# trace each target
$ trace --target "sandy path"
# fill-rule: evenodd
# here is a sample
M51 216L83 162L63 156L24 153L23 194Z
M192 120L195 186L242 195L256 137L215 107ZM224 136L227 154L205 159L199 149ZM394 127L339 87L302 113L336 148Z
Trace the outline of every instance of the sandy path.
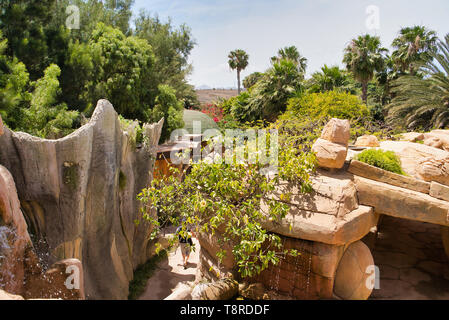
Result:
M199 251L200 247L197 239L193 238L193 241L195 245L195 251L192 251L188 263L187 269L183 268L181 250L179 246L175 249L172 249L168 254L168 258L160 262L153 276L148 280L145 291L139 298L139 300L162 300L171 294L177 285L181 283L192 282L194 281L199 260Z

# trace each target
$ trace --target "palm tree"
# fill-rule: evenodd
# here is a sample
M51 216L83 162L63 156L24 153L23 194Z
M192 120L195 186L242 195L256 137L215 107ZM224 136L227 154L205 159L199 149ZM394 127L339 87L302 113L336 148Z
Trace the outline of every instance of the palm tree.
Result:
M344 52L345 52L343 61L346 65L347 69L353 73L355 79L362 84L362 100L367 104L367 93L368 83L373 77L376 71L380 71L383 69L384 61L384 55L388 50L382 47L380 41L379 37L367 34L358 37L357 39L353 39L349 45L345 48Z
M404 73L407 71L412 75L414 75L420 64L428 62L431 57L430 52L435 52L435 45L437 41L437 37L435 31L429 30L422 26L416 26L403 28L399 31L399 36L393 40L392 45L396 50L392 54L392 58L395 65L396 69Z
M300 54L298 50L295 46L289 46L291 47L286 47L278 50L278 55L271 58L271 60L273 64L280 61L280 60L285 59L293 62L297 67L299 72L303 73L303 75L306 71L307 65L307 59Z
M249 56L248 55L245 51L240 49L236 49L236 50L230 52L228 56L229 60L228 63L231 69L233 70L237 70L238 90L238 94L240 94L241 90L240 75L241 71L245 69L248 65Z
M444 41L437 41L436 47L436 51L428 52L431 58L422 69L425 74L424 77L413 75L404 75L393 81L392 88L393 99L389 106L389 113L387 119L390 121L405 121L405 125L411 129L420 128L429 129L433 127L442 128L449 126L449 34L446 34Z
M311 78L309 81L309 92L314 93L330 91L336 89L352 93L355 93L355 89L352 77L344 70L342 70L337 66L333 66L329 67L325 64L320 71L313 73Z

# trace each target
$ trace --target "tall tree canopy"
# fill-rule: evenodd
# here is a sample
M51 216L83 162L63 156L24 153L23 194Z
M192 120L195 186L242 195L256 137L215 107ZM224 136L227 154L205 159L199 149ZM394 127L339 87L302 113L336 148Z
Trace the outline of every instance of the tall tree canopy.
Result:
M443 41L437 41L437 52L431 52L430 55L434 60L429 60L422 70L426 76L424 78L414 75L404 75L393 82L392 92L394 97L389 107L388 120L396 122L401 122L405 121L405 125L411 129L421 128L425 129L436 128L443 128L449 125L449 34L447 34Z
M392 54L392 59L397 70L403 73L408 72L413 75L415 74L419 66L426 63L432 59L432 52L435 52L437 37L435 31L429 30L423 26L415 26L403 28L399 31L399 35L392 41L392 47L396 49Z
M381 46L380 38L376 36L371 36L367 33L366 35L362 35L357 38L352 40L350 44L345 48L343 61L346 65L347 69L353 73L355 79L361 83L362 87L362 99L366 104L367 100L367 96L368 82L373 79L375 72L383 70L385 56L384 55L388 50L382 47Z

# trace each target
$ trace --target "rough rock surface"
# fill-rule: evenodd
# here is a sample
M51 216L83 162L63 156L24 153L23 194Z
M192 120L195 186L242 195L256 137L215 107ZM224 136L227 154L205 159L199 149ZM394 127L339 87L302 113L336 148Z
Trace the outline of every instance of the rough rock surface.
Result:
M193 300L228 300L232 298L238 294L238 290L239 288L238 283L234 280L229 278L225 278L211 283L201 283L195 286L191 294Z
M344 120L332 118L323 129L321 136L314 144L312 147L312 151L316 154L318 163L319 166L324 168L339 169L343 167L348 151L348 144L350 136L350 125L348 120Z
M424 135L423 133L415 132L407 132L409 133L405 133L401 134L401 140L413 142L420 141L424 140Z
M24 284L27 259L32 252L31 250L32 246L31 240L27 230L27 225L21 210L16 188L13 178L9 171L4 167L0 165L0 289L3 289L10 293L17 294L22 294L24 289Z
M135 195L150 182L155 155L155 151L161 132L163 121L144 127L145 142L142 148L136 149L128 132L122 130L117 114L108 100L100 100L89 123L68 136L58 140L49 140L37 138L24 133L10 131L6 128L4 135L0 137L0 164L4 165L13 175L26 218L38 243L44 243L49 255L48 266L61 259L76 258L83 262L86 296L93 299L126 299L128 295L128 284L133 275L133 270L140 264L147 260L148 238L151 228L149 224L141 222L137 227L133 220L140 218L139 205Z
M373 289L367 282L369 282L370 270L369 267L374 265L373 258L369 249L363 242L358 241L349 245L340 261L335 275L334 292L340 298L347 300L365 300L370 296ZM375 272L373 268L371 272Z
M423 180L428 181L433 181L449 186L449 156L442 158L431 157L425 158L420 161L417 166L417 173Z
M0 300L24 300L23 296L11 294L1 289L0 290Z
M321 139L327 140L327 141L347 146L348 142L350 138L350 124L348 120L344 120L335 118L332 118L324 127L321 135Z
M445 150L445 151L449 151L449 130L435 130L427 134L426 132L424 135L424 144L433 147Z
M437 199L429 195L379 182L356 176L353 178L358 192L359 203L364 205L373 207L376 212L383 214L406 219L438 224L444 226L449 226L449 202Z
M378 168L362 162L356 160L352 160L348 169L350 173L373 180L386 183L392 185L397 186L416 191L424 193L429 194L430 188L430 183L407 176L401 175Z
M360 147L379 147L380 145L378 140L376 136L372 135L366 135L358 137L355 143L355 146Z
M394 151L400 158L402 167L406 174L415 178L422 179L417 172L419 162L428 157L433 157L437 159L441 159L449 157L449 152L421 144L404 141L384 141L380 143L380 148L384 150Z
M319 166L325 168L332 168L339 169L343 167L347 154L347 146L335 143L322 139L317 139L317 140L312 147L312 150L316 155Z

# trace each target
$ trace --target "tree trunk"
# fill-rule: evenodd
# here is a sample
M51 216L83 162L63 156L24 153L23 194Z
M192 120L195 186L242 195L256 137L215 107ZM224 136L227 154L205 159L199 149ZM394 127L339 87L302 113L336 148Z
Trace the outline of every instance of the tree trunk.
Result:
M365 104L367 104L367 95L368 83L365 81L363 81L362 84L362 99Z
M238 88L238 94L240 95L241 90L240 83L240 71L238 68L237 72Z

